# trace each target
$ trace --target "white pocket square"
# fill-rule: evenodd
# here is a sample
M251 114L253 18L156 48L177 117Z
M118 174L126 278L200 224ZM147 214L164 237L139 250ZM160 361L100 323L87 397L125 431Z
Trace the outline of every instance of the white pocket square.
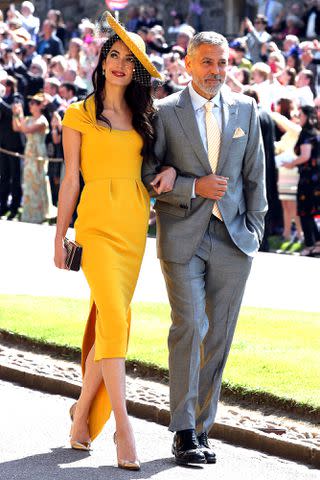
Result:
M233 137L234 138L239 138L243 136L245 136L245 132L239 127L235 130Z

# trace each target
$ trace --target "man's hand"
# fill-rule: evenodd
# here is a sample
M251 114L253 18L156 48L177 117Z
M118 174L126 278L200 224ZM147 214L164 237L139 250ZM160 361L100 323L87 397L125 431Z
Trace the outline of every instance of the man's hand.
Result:
M214 200L220 200L224 196L227 189L227 183L228 177L219 176L214 174L209 174L211 175L201 177L196 180L195 187L195 191L196 195Z
M155 192L159 195L162 193L164 193L172 191L176 177L176 171L173 167L165 166L167 167L162 167L160 173L156 175L154 179L151 183Z
M247 16L244 20L244 25L246 29L250 32L254 29L254 27L252 22Z

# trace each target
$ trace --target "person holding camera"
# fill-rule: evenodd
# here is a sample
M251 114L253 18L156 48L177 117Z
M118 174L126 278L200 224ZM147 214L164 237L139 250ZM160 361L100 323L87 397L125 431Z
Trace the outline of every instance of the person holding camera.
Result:
M14 104L12 109L13 115L12 127L14 131L24 133L27 140L25 150L25 157L23 173L23 210L21 220L30 223L41 223L45 220L48 209L48 198L46 181L45 162L47 155L45 143L45 138L48 131L48 121L42 113L44 98L43 94L39 93L30 98L29 105L31 117L24 117L22 104Z
M261 61L261 49L262 45L270 41L272 37L266 30L267 26L267 20L264 15L258 14L255 19L253 24L249 18L244 19L241 25L241 30L245 32L245 36L243 38L246 42L247 45L249 58L253 64L257 62Z

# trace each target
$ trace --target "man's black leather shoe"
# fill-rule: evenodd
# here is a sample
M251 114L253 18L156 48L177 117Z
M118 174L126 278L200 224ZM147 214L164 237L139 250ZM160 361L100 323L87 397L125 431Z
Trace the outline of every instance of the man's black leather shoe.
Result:
M200 447L201 452L203 453L206 459L206 462L211 464L216 463L216 456L209 444L207 432L203 432L197 437Z
M175 460L177 464L183 465L202 464L206 463L206 458L203 452L200 450L198 440L194 429L189 429L187 430L177 431L174 436L172 448L172 452L175 457Z

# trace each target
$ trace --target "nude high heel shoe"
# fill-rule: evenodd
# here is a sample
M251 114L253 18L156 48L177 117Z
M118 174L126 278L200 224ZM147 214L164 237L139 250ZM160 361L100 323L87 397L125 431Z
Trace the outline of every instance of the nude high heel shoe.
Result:
M70 444L71 448L77 450L90 451L91 447L91 443L90 441L84 442L78 442L80 441L70 439ZM76 401L70 408L69 412L70 416L71 422L73 422L75 410L77 403ZM72 430L72 424L71 426L70 432L70 436L71 438Z
M135 471L139 471L141 467L140 462L140 461L136 459L135 461L120 459L118 457L118 468L130 470ZM117 440L116 433L115 431L113 438L115 444L117 447Z
M90 441L86 442L82 442L82 443L75 440L70 440L70 445L72 449L86 451L90 451L91 447L91 443Z
M76 401L74 404L73 403L69 410L69 414L70 416L71 422L73 422L74 414L77 403Z

